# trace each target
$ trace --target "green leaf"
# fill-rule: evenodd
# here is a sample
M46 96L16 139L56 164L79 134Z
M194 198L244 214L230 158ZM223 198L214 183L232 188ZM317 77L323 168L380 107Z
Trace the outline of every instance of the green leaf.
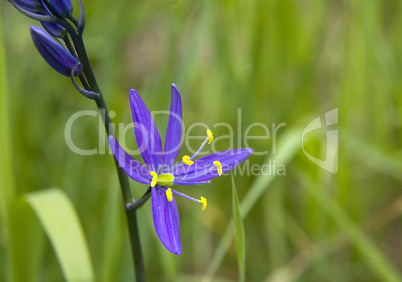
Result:
M245 256L246 258L245 249L245 233L241 214L240 207L234 179L233 174L231 172L232 188L232 194L233 214L233 218L235 230L236 248L237 257L239 270L239 281L245 281L246 267L245 263L246 261Z
M72 204L64 192L59 189L49 189L25 195L26 201L34 211L40 222L53 247L57 257L66 281L94 281L95 279L90 255L84 233L78 217Z
M10 205L8 232L9 236L8 242L11 253L9 263L10 263L9 270L6 281L38 281L38 273L40 273L41 250L42 250L45 237L37 217L27 203L24 198L21 197Z

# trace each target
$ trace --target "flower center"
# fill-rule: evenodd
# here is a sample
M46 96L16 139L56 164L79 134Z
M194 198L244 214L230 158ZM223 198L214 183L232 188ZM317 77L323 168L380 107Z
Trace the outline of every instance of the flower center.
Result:
M155 171L151 171L150 173L152 177L152 179L151 184L150 182L151 187L155 187L156 183L157 184L161 186L171 186L173 185L174 177L172 174L168 173L163 173L158 175Z

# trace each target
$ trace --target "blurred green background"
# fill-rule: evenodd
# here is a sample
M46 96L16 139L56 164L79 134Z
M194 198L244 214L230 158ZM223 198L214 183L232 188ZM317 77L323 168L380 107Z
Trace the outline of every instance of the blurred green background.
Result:
M234 147L245 146L243 137L248 126L254 123L266 124L271 132L270 139L250 139L247 145L260 152L269 151L265 154L249 157L249 166L268 164L274 160L285 167L285 175L236 175L235 179L244 221L247 281L400 281L402 265L402 150L402 2L395 0L380 1L338 0L319 1L257 0L105 1L85 0L87 20L84 36L89 56L109 109L117 113L112 122L128 124L132 121L127 96L130 88L137 89L151 110L168 110L170 103L170 83L175 82L182 95L184 120L186 127L201 121L213 129L216 139L231 133L218 123L233 125ZM1 127L0 192L1 224L0 281L59 281L63 279L62 270L51 244L22 202L23 195L56 186L67 194L77 212L89 250L96 281L130 281L134 278L122 202L112 156L101 154L86 156L75 154L66 144L64 133L66 122L75 112L95 109L95 104L76 93L68 78L60 76L45 63L35 49L29 34L29 26L38 23L23 16L6 1L1 2L0 122ZM231 178L227 176L214 180L209 186L178 187L179 191L198 198L202 195L208 199L208 208L201 213L201 205L176 197L180 213L183 253L179 257L169 253L159 241L153 227L150 201L138 211L138 216L148 281L235 281L239 279L235 243L233 239ZM309 122L335 108L339 109L339 124L330 128L339 130L338 173L332 174L311 162L302 151L302 130ZM106 147L98 117L81 117L74 125L71 137L77 146L87 149ZM326 159L326 131L324 127L305 140L307 152L320 159ZM132 181L133 192L137 198L146 191L146 186ZM230 145L229 138L215 140L217 149L227 149ZM156 121L164 137L167 120L160 114ZM132 132L128 130L125 140L130 149L136 148ZM264 136L263 127L255 126L247 135ZM272 136L271 126L287 123ZM204 135L204 130L197 126L190 135ZM192 148L197 148L200 140L191 140ZM64 218L52 225L64 225ZM189 152L184 146L179 155ZM336 150L336 146L329 144L329 149ZM77 17L78 3L74 2Z

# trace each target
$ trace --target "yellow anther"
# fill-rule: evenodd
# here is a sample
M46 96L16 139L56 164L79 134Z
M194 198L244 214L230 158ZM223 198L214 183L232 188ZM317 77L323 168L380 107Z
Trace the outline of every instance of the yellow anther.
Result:
M200 200L200 204L201 202L203 206L202 205L202 210L205 210L207 206L207 199L205 197L201 196Z
M220 177L222 174L222 166L220 162L221 161L214 161L213 163L217 168L217 170Z
M182 157L182 161L187 165L191 165L195 163L191 160L190 161L190 156L186 155Z
M166 196L168 201L171 202L173 200L172 195L171 187L170 189L169 187L166 191Z
M208 140L208 144L212 144L210 143L212 142L214 137L213 138L213 134L211 130L209 129L207 129L206 134L207 132Z
M156 172L154 171L150 171L151 177L152 175L152 180L150 185L152 186L150 187L155 187L155 184L156 186L158 180L158 176Z

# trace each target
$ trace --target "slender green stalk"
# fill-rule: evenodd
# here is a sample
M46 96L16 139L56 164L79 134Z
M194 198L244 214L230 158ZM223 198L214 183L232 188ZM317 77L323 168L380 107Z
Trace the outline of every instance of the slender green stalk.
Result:
M123 198L130 239L135 271L136 281L145 281L145 276L144 265L141 247L138 227L136 213L137 208L142 205L134 205L134 207L130 206L134 200L130 188L128 177L120 166L114 157L114 161L116 168ZM83 72L87 85L91 89L87 89L99 94L95 101L104 124L107 135L115 136L115 132L109 114L106 103L97 82L91 66L89 60L81 34L80 36L71 25L65 21L61 23L67 30L71 37L79 60L83 66ZM83 81L82 77L79 78Z

